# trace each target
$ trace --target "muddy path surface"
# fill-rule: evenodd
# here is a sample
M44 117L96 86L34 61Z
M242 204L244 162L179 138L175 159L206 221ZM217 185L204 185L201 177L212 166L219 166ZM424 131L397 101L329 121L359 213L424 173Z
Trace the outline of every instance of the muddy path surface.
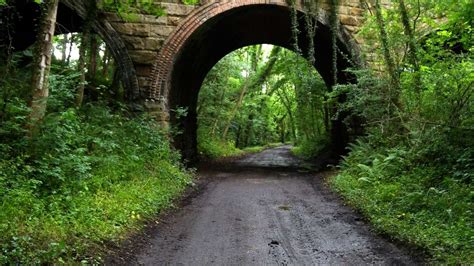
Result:
M348 207L333 193L327 188L321 175L296 170L302 162L292 156L289 151L290 145L271 149L243 158L223 168L202 170L198 173L206 182L201 191L188 200L185 206L167 217L149 233L147 240L139 244L139 248L128 255L123 260L111 259L108 264L147 265L365 265L369 264L384 265L411 265L421 263L420 259L412 256L408 251L376 235L362 218Z

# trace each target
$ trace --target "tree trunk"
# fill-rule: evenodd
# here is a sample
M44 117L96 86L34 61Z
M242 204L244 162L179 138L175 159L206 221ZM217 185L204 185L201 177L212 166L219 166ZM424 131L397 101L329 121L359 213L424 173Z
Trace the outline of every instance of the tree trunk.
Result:
M338 0L331 0L330 3L330 7L331 11L330 16L331 40L332 49L332 80L334 86L338 83L338 76L337 59L338 55L337 46L337 36L339 29L339 21L337 11L338 4Z
M414 80L413 85L418 98L417 100L420 101L419 96L422 86L422 80L420 74L420 67L418 62L417 53L417 42L414 33L414 29L412 29L409 19L409 16L405 4L404 0L399 0L399 11L401 16L405 34L408 38L407 44L409 49L408 53L410 62L414 69Z
M385 22L383 16L380 3L380 0L375 0L375 9L377 25L379 29L380 39L382 47L385 64L390 76L391 80L391 87L388 92L390 101L396 108L401 109L400 96L400 82L399 75L395 63L391 54L389 45L388 40L388 36L386 30ZM394 111L390 107L389 110L390 115L393 115Z
M217 129L218 125L218 123L220 119L219 115L217 115L214 121L211 132L211 138L213 138ZM220 97L219 102L217 106L223 106L223 104L226 92L226 88L225 86L222 90Z
M79 49L79 53L78 70L81 73L80 78L79 86L78 86L76 94L76 107L80 108L82 105L84 97L84 93L86 82L85 60L87 47L88 47L88 43L89 35L87 31L86 30L82 33L81 40L81 44Z
M415 71L419 71L419 66L417 58L417 48L416 39L414 33L414 29L412 29L409 19L409 17L405 4L404 0L398 0L399 2L399 11L401 16L405 34L408 38L408 40L407 44L409 48L409 57L411 62L409 63L413 64L413 66Z
M83 101L86 82L86 56L89 45L93 46L93 42L91 38L91 30L93 21L96 19L97 13L97 2L90 0L86 2L88 3L87 10L88 11L83 28L82 36L81 40L79 60L78 67L81 74L79 88L78 86L76 97L76 107L82 106ZM92 68L90 63L88 73L90 78L92 69L95 76L96 71L96 65ZM95 51L91 49L93 54ZM91 53L91 57L93 56Z
M296 145L298 143L296 131L296 125L293 114L291 106L291 101L290 101L285 93L280 91L277 91L277 93L283 104L287 110L287 113L289 117L290 123L290 128L293 139Z
M97 37L95 33L91 33L90 36L90 55L88 73L90 81L92 82L94 81L97 74L97 62L98 44Z
M244 84L241 89L240 94L238 100L236 104L233 108L231 112L231 114L228 120L225 128L223 133L222 140L226 140L228 132L230 128L232 121L241 105L244 97L247 90L247 84Z
M54 35L58 5L58 0L47 0L42 4L43 12L43 16L34 53L35 64L33 69L32 78L32 99L30 104L31 110L29 119L30 123L30 132L37 124L44 117L47 105L47 100L49 93L48 81L51 64L52 50L52 43Z
M123 102L125 97L124 94L124 93L121 87L121 77L119 68L116 66L115 65L112 82L110 89L114 94L115 101L116 100L120 102Z
M89 85L91 86L86 87L88 88L89 96L93 101L98 99L98 93L96 89L97 82L96 80L97 76L98 48L99 48L98 44L97 35L94 33L90 33L90 49L88 70L88 74L87 76Z
M286 115L283 115L281 119L278 122L280 130L280 141L281 143L285 143L286 142L285 135L286 137L285 121Z
M278 55L281 50L281 47L275 47L271 52L269 61L263 68L254 75L251 75L245 80L240 92L239 98L236 104L232 110L231 115L228 120L223 134L222 139L225 140L227 136L231 123L235 116L242 103L242 101L248 89L252 89L261 86L269 76L275 64L278 59Z
M104 78L108 80L109 78L109 67L111 59L110 53L107 46L105 48L103 59L102 70L102 74Z
M243 143L242 147L248 147L251 139L253 122L254 116L252 113L250 113L247 119L247 123L244 130Z
M67 50L68 38L68 34L63 34L63 39L61 41L61 50L62 54L61 61L63 63L65 63L67 58Z
M70 63L70 59L72 54L73 44L74 46L75 35L71 33L71 37L69 41L69 49L66 61L66 65L69 65Z
M386 67L391 77L392 85L398 88L399 86L399 78L396 69L394 61L390 52L390 48L388 42L388 36L386 30L385 22L383 16L380 4L380 0L375 0L375 9L377 25L379 30L380 39L381 43Z

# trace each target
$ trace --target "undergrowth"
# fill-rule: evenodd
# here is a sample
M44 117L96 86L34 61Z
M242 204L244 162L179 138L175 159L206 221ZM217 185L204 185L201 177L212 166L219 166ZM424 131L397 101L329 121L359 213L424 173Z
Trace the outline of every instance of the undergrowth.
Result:
M50 78L51 95L48 100L48 113L31 138L27 132L26 122L30 111L26 104L29 82L19 82L29 79L28 71L12 69L9 78L1 80L0 107L0 265L62 264L87 263L100 263L107 243L119 241L142 226L143 221L172 206L173 201L191 182L192 174L181 165L178 153L171 148L165 135L150 117L130 114L125 107L115 102L114 110L105 103L92 102L79 109L74 107L74 93L78 77L75 71L53 69L53 74Z
M454 264L468 264L474 261L474 191L472 185L474 163L472 149L468 148L472 143L446 144L457 134L449 130L442 132L436 131L412 138L411 141L392 146L377 145L373 142L374 136L359 141L351 147L351 152L344 160L340 174L332 178L331 182L334 188L346 198L348 202L360 210L378 230L395 238L426 250L430 255L432 262Z
M228 157L233 157L242 156L248 154L257 153L269 148L271 148L283 145L282 143L270 143L265 145L259 146L246 147L241 149L237 148L233 142L225 142L218 140L211 140L200 137L198 143L198 151L200 156L204 158L213 159Z
M216 159L222 157L239 156L245 154L241 149L236 148L234 144L230 142L225 142L217 140L213 140L200 138L200 141L198 141L198 151L200 156L206 158L212 159Z
M171 150L164 136L155 126L153 121L144 117L131 119L121 115L113 114L105 107L95 107L89 106L80 111L70 109L48 115L39 132L33 139L24 138L17 146L2 142L0 146L0 197L2 204L0 215L0 264L17 263L23 264L58 263L81 260L100 260L100 254L104 243L110 241L119 241L131 231L139 228L143 221L163 209L172 206L172 201L191 181L191 177L180 164L178 154Z
M296 146L291 149L292 154L300 158L307 160L314 159L324 151L324 149L328 147L329 143L328 137L322 136L320 138L316 139L305 139L302 141Z

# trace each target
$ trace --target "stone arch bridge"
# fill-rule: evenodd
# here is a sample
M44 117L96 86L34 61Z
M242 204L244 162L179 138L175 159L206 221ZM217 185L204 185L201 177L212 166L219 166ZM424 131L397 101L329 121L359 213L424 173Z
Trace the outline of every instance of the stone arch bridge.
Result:
M199 89L207 73L222 57L236 49L249 45L266 43L292 49L291 12L287 0L203 0L197 5L186 5L177 0L153 1L165 10L166 15L159 17L139 13L132 21L127 21L113 13L101 13L93 24L95 30L109 46L122 75L123 82L132 101L139 104L157 116L161 121L175 123L183 129L184 133L175 139L175 143L184 153L185 157L192 158L196 151L196 107ZM355 64L362 64L358 58L361 41L354 37L362 22L365 8L360 0L340 0L337 10L340 24L337 34L337 47L338 51L337 64L339 82L349 82L354 79L343 70ZM330 24L330 0L319 0L320 9L316 19L318 23L315 39L316 68L328 85L332 85L332 48ZM86 0L60 0L60 9L58 13L58 33L81 31L82 19L87 16ZM335 149L342 151L347 144L349 136L341 121L333 121L332 134ZM18 0L17 5L28 15L20 25L28 25L30 17L34 21L33 0ZM21 46L34 41L28 32L32 27L26 26L17 32L16 45ZM172 110L177 107L188 107L188 116L179 122L174 119ZM308 38L302 27L299 39L302 50L307 51ZM302 14L304 10L300 0L296 4L303 27Z

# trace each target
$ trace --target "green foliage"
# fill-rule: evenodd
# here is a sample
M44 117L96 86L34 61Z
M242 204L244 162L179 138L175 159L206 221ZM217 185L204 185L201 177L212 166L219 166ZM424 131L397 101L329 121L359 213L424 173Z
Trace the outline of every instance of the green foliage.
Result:
M27 263L56 262L85 259L90 250L99 249L104 241L118 240L132 229L137 229L143 220L170 206L172 200L191 181L178 162L179 157L169 146L152 121L146 118L129 119L123 116L111 114L107 108L89 106L80 112L73 109L66 110L56 114L50 114L44 123L39 134L29 143L30 150L21 152L19 156L9 157L3 152L0 161L0 197L3 203L0 219L1 250L0 259L2 263L18 262ZM15 148L3 143L1 149L9 151Z
M123 18L128 21L134 21L139 19L139 14L146 14L153 15L159 17L165 15L166 11L159 5L154 2L156 1L148 0L135 1L133 0L104 0L98 3L98 7L103 10L108 12L112 12L116 13ZM188 2L195 2L192 0Z
M215 156L219 147L228 147L230 142L240 149L253 146L262 147L269 143L278 142L282 143L292 141L298 144L303 144L316 153L323 146L327 144L327 130L328 118L324 99L327 87L315 69L302 57L288 50L276 50L270 46L254 46L241 49L225 57L210 71L200 91L198 110L198 142L203 154L211 153ZM226 139L222 139L223 132L229 120L231 124ZM233 112L238 106L238 113L232 118ZM238 105L244 89L242 103ZM212 149L206 152L206 148Z
M331 180L333 186L354 206L360 209L379 230L397 239L425 249L431 254L435 261L452 264L463 264L474 260L474 216L472 212L474 208L472 180L474 171L472 150L462 147L451 146L447 147L443 138L451 132L446 132L446 135L428 134L419 137L418 141L425 141L433 145L441 144L440 150L434 151L433 147L420 143L413 145L409 144L388 148L372 143L371 138L358 141L353 147L350 154L346 157L342 166L342 172ZM444 154L450 155L447 159Z
M0 115L0 200L2 204L0 215L0 264L37 264L50 263L54 264L71 263L100 263L104 244L112 241L117 242L142 226L144 220L171 206L173 201L191 181L191 174L181 165L178 153L171 149L166 138L152 119L146 116L131 117L125 108L114 112L102 102L85 105L82 109L73 108L73 93L78 75L73 71L56 71L50 78L51 96L48 102L48 113L33 136L26 137L25 126L29 110L22 94L28 83L20 82L25 75L23 70L16 70L12 66L9 78L1 82Z
M355 143L341 165L341 172L331 180L333 186L353 205L361 210L378 229L396 238L427 250L432 256L432 261L450 264L468 264L474 260L473 178L474 174L474 116L474 83L472 19L473 4L469 1L406 1L410 23L414 26L417 45L408 45L411 39L403 33L402 17L396 4L393 9L383 10L388 51L395 60L397 72L376 74L366 70L352 70L358 79L357 83L337 87L333 94L347 96L347 101L339 106L339 111L350 112L366 122L366 136ZM371 45L380 41L377 33L378 27L372 18L368 18L368 22L362 33ZM394 94L398 97L398 104L394 106ZM440 25L440 16L445 17L446 21ZM424 29L415 26L423 23ZM435 27L427 32L425 27ZM393 79L400 83L395 86ZM411 47L412 51L407 51L407 47Z
M214 159L225 157L229 157L243 155L244 153L243 151L235 147L235 143L223 142L215 140L205 139L201 139L203 140L198 141L198 149L199 155L205 158Z
M329 145L329 141L327 137L321 135L321 139L305 139L300 142L297 146L292 149L292 153L298 157L309 160L313 159L322 153Z
M200 3L200 0L182 0L183 3L189 5L196 5Z

